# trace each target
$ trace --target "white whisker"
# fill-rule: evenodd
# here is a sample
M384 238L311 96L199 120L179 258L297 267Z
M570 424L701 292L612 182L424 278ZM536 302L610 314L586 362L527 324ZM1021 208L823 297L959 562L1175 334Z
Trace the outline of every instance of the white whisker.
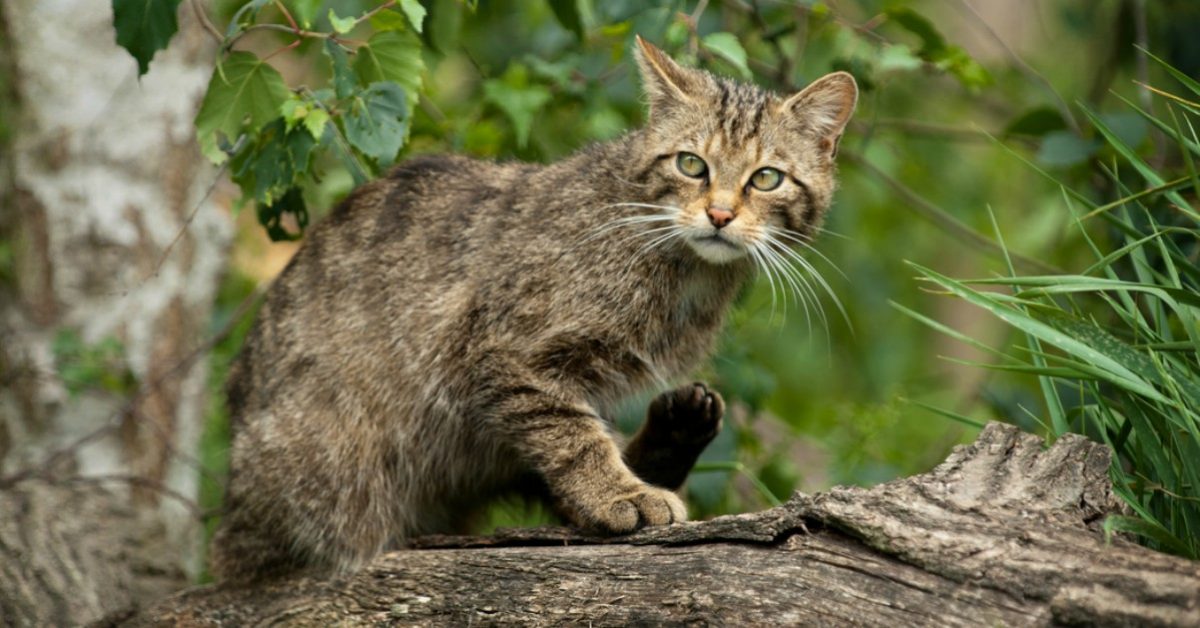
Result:
M816 255L826 263L845 279L849 282L849 277L831 260L808 242L798 237L795 232L768 226L765 231L770 235L783 238L790 242L802 247Z

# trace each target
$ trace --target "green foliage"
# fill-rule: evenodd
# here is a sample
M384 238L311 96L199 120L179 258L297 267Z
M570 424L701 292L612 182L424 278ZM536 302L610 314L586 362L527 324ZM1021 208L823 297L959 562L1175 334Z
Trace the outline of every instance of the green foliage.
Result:
M288 96L288 92L281 76L273 67L248 52L233 52L216 67L195 121L201 150L213 163L220 163L237 152L236 144L243 134L251 138L270 121L274 119Z
M1110 517L1104 530L1134 533L1161 550L1200 559L1200 391L1200 268L1195 264L1196 243L1200 241L1200 218L1182 192L1200 190L1193 160L1200 154L1191 115L1173 111L1180 97L1161 90L1166 117L1134 109L1171 141L1178 157L1174 169L1150 165L1137 148L1146 133L1116 131L1113 121L1127 118L1083 111L1102 140L1077 159L1044 159L1054 134L1048 134L1039 153L1039 162L1066 166L1103 152L1112 156L1099 166L1119 198L1103 204L1091 200L1086 190L1065 190L1069 209L1082 203L1090 220L1104 219L1116 234L1107 248L1088 239L1096 259L1082 274L1018 275L1010 266L1007 278L957 281L927 268L914 266L929 282L1004 321L1024 336L1024 344L1008 352L995 351L1000 360L985 367L1037 376L1046 402L1051 436L1077 432L1108 443L1115 453L1111 473L1116 491L1130 506L1137 517ZM979 343L940 324L938 330L975 344ZM975 286L1009 286L1012 293L984 290Z
M74 329L63 328L56 333L52 345L56 368L59 377L70 394L76 396L88 391L104 391L125 396L130 395L137 387L137 379L125 364L123 343L113 337L107 337L95 343L86 343Z
M145 74L154 55L160 50L166 48L171 38L178 29L176 13L181 0L112 0L117 43L126 49L137 60L139 76Z

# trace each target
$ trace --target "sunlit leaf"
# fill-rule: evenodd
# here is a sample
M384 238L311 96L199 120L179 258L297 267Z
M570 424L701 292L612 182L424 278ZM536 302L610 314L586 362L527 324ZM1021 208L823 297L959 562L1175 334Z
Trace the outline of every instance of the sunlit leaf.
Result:
M329 8L328 17L332 27L336 33L341 34L349 33L356 25L356 19L352 17L348 17L344 18L338 17L333 8Z
M423 27L423 23L426 16L426 9L416 0L400 0L400 6L405 15L415 31L421 34Z

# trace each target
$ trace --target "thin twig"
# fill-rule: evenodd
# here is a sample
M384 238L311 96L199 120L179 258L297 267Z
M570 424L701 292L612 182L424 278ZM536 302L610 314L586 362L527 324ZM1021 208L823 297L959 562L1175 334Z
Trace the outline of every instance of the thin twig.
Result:
M199 211L204 205L220 183L225 172L228 168L230 162L227 160L221 167L216 174L213 181L204 194L197 202L172 240L164 249L152 272L142 279L142 283L158 275L175 245L179 242L190 227Z
M1047 92L1051 95L1065 122L1077 134L1081 134L1082 130L1069 105L1048 79L1029 64L1013 49L1008 44L966 0L959 0L959 5L972 15L976 21L986 32L1004 51L1021 72L1028 78L1042 85Z
M119 482L128 484L136 487L148 489L174 499L186 507L196 519L201 520L205 518L206 512L195 500L167 486L161 482L147 477L128 474L103 474L91 476L71 476L58 480L63 482L80 483L90 483ZM56 481L54 477L42 477L48 481Z

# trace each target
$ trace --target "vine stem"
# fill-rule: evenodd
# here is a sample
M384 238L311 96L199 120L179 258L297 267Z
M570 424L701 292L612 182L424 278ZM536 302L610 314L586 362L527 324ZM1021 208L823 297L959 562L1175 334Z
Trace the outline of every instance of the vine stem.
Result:
M199 0L190 0L190 3L197 18L201 25L218 44L224 41L224 37L212 22L203 8Z

